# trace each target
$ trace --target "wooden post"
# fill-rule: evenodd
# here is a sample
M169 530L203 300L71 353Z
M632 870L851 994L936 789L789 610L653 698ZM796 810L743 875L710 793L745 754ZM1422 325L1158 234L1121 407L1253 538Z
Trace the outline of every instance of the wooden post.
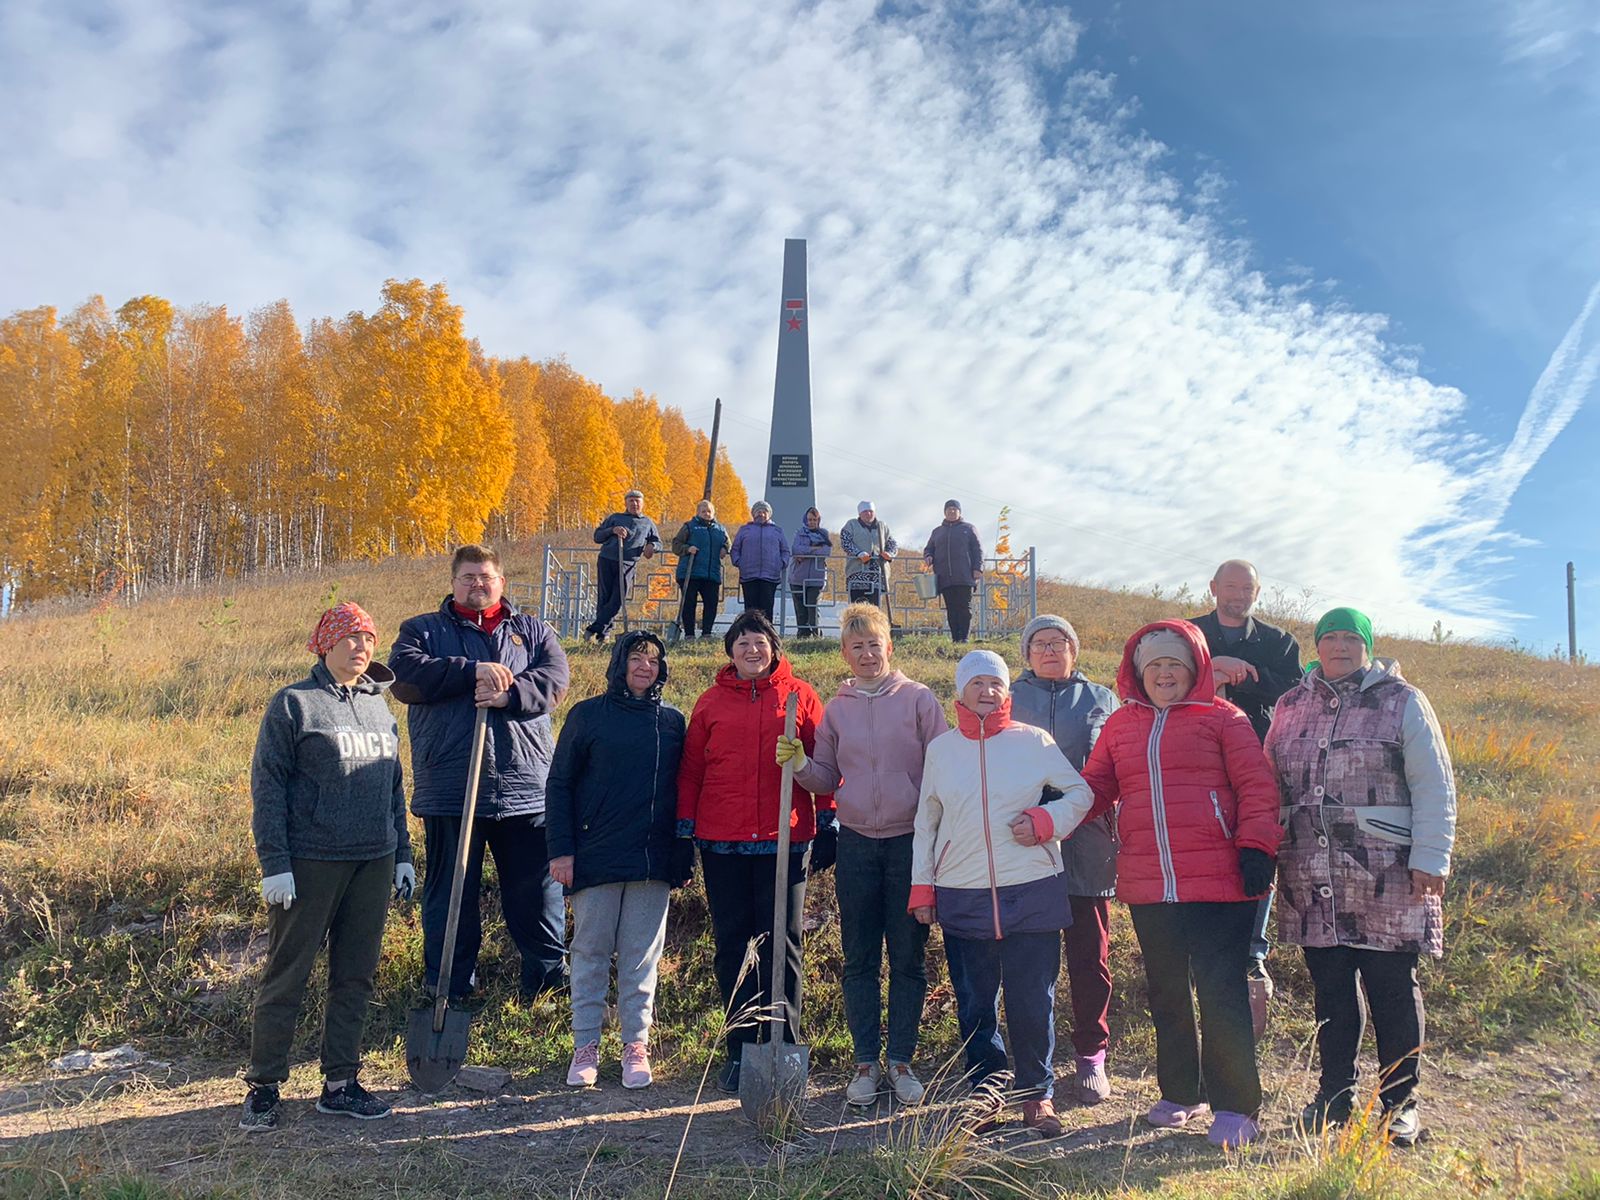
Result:
M1576 665L1578 659L1575 595L1575 572L1574 563L1570 561L1566 564L1566 579L1569 662Z

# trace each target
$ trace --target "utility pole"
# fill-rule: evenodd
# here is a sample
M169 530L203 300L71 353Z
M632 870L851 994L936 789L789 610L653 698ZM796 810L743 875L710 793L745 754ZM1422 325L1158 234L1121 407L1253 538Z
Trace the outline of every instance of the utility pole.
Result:
M719 437L722 406L720 397L715 400L714 414L703 493L703 499L710 500L712 496Z
M1573 561L1566 564L1566 578L1569 662L1575 665L1578 660L1578 650L1576 642L1575 570Z

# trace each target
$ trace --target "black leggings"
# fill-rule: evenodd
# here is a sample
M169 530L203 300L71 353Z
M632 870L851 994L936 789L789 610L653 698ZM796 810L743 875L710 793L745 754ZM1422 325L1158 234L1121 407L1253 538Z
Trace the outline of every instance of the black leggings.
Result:
M1305 949L1307 965L1313 981L1322 1096L1331 1097L1349 1089L1353 1096L1358 1077L1357 1058L1365 1023L1358 983L1372 1015L1380 1068L1380 1098L1385 1109L1405 1103L1417 1087L1420 1065L1420 1049L1425 1037L1425 1012L1417 976L1418 954L1337 946Z
M712 632L720 600L720 585L716 579L689 579L685 585L680 617L680 621L685 634L692 637L695 632L695 606L698 598L701 609L701 635L708 635Z

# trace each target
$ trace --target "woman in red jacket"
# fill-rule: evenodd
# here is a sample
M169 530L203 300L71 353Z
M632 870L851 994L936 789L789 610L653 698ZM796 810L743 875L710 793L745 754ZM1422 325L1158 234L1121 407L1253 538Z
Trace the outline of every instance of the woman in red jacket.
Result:
M772 1002L771 915L773 911L781 770L775 759L776 742L783 730L788 695L798 695L796 732L809 756L813 751L823 706L811 686L793 674L771 622L759 610L748 610L735 619L723 639L730 662L697 700L689 723L678 776L678 879L692 873L693 847L698 843L715 942L714 969L728 1014L769 1010ZM785 983L788 1041L797 1041L801 996L801 939L806 873L832 866L837 848L832 795L814 798L797 784L793 791ZM765 1038L769 1023L745 1021L727 1031L728 1060L718 1080L723 1091L738 1091L741 1046ZM762 936L758 971L740 976L750 938Z
M1129 906L1143 958L1157 1043L1157 1069L1161 1098L1145 1117L1152 1125L1179 1128L1214 1105L1216 1115L1208 1137L1214 1144L1236 1148L1260 1136L1256 1118L1261 1101L1246 975L1254 902L1271 884L1280 835L1276 782L1247 717L1236 706L1215 696L1209 651L1201 631L1183 620L1164 620L1143 627L1127 641L1117 683L1123 705L1107 721L1082 773L1097 797L1091 818L1118 804L1117 897ZM1197 1046L1191 980L1198 999L1202 1040Z

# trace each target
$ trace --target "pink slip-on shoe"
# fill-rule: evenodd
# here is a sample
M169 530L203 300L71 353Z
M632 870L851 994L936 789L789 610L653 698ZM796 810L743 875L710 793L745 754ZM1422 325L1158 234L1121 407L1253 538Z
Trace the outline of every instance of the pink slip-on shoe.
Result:
M627 1043L624 1047L622 1063L622 1080L624 1088L633 1089L640 1089L650 1086L653 1081L653 1076L647 1044L642 1041Z
M1182 1105L1163 1099L1157 1102L1146 1114L1145 1119L1150 1125L1162 1128L1182 1128L1192 1119L1208 1111L1208 1106L1204 1103L1192 1105Z
M1218 1111L1208 1134L1208 1140L1214 1145L1228 1149L1238 1149L1258 1139L1261 1135L1260 1126L1250 1117L1236 1112Z

